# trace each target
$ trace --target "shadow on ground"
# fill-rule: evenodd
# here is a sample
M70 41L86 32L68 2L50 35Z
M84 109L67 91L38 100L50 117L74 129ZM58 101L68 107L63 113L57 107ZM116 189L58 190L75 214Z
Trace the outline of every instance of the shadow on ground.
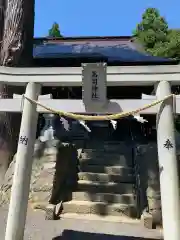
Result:
M52 239L53 240L72 240L70 239L77 240L96 240L153 240L151 239L135 237L125 236L120 236L105 234L94 233L84 232L69 230L64 230L61 236L58 236Z

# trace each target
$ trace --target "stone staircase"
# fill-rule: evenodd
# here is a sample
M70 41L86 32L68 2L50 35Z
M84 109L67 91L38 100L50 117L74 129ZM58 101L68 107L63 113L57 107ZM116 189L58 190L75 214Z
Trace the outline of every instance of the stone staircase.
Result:
M79 171L78 175L79 177L77 189L72 193L71 200L63 203L63 214L69 213L84 214L94 214L104 216L124 216L132 218L135 218L137 214L136 197L134 189L135 189L135 179L133 171L132 148L127 146L122 142L116 142L104 142L100 144L98 142L86 144L86 146L81 153L79 163Z

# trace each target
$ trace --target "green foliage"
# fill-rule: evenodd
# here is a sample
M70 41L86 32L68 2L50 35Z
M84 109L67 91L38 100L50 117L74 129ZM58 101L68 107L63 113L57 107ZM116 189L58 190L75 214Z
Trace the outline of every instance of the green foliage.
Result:
M63 37L61 34L59 27L59 24L55 22L55 24L54 22L50 30L49 31L49 37Z
M154 8L148 8L144 13L142 17L142 21L138 24L134 32L134 34L137 40L144 48L144 50L152 55L156 56L160 56L169 58L180 59L180 31L178 30L174 30L168 29L168 25L165 19L160 14L158 10Z
M166 56L171 58L180 59L180 30L169 30L168 37L167 51Z

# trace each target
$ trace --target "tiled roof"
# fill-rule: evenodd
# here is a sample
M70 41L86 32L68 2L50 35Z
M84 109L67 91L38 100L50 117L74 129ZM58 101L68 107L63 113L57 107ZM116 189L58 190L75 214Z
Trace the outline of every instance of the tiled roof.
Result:
M140 50L140 47L133 41L131 37L103 37L105 38L99 37L89 38L73 38L51 39L47 39L43 40L40 44L35 45L34 50L34 58L78 58L83 57L87 58L98 57L105 58L109 62L117 61L122 62L168 62L171 60L163 58L151 56Z

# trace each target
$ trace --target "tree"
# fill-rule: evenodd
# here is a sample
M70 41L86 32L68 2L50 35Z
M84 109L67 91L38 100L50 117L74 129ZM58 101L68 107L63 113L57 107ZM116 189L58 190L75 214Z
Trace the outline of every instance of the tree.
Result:
M49 31L49 37L56 37L54 38L59 37L63 37L61 34L59 27L59 24L55 22L54 22L50 30Z
M179 50L180 42L180 31L178 30L172 30L168 28L168 24L164 17L162 17L157 9L153 8L149 8L143 13L142 17L142 21L138 24L134 33L136 39L143 47L146 52L149 53L154 56L158 56L176 59L180 59L180 48Z
M166 50L167 48L166 52L166 56L170 58L179 59L180 59L180 30L176 29L178 30L173 29L171 30L169 30L168 35L167 43Z
M0 113L0 186L6 171L8 167L9 161L8 163L10 155L8 154L10 153L8 144L8 140L10 140L10 133L11 129L10 126L9 115L5 113ZM0 0L0 47L1 49L3 38L4 22L5 4L5 0ZM6 98L8 93L6 85L2 84L0 84L0 98Z
M34 4L35 0L6 0L7 8L5 14L4 29L3 40L1 50L1 65L6 66L30 66L31 62L33 58L33 46L34 24Z
M34 0L5 0L6 10L4 16L4 23L0 57L1 66L11 66L15 67L20 66L30 66L33 58L33 45L34 23ZM6 157L4 157L4 162L2 163L4 172L5 173L8 167L9 163L12 159L12 157L16 150L16 147L18 127L14 128L14 122L20 125L20 120L18 123L18 117L15 121L15 115L13 115L13 122L11 118L12 114L0 113L0 154L6 152ZM10 97L11 99L13 93L17 93L22 94L24 89L19 90L16 86L12 87L1 83L0 86L0 98ZM2 180L2 173L0 173L0 177Z
M134 33L137 39L143 46L146 51L153 54L154 55L158 55L158 52L156 51L160 44L161 45L162 45L167 42L168 29L168 25L166 21L163 17L161 17L158 10L154 8L148 8L144 13L142 17L142 21L138 24Z
M5 0L0 0L0 48L1 46L3 35L4 23L4 19L5 5Z

